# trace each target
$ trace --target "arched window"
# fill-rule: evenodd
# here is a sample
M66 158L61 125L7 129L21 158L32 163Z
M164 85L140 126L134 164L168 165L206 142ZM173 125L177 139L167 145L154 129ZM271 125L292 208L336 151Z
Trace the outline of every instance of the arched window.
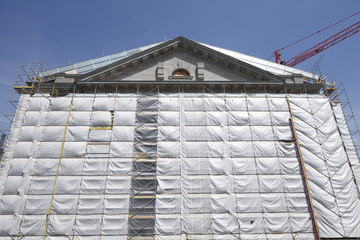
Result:
M172 72L172 76L175 77L189 77L190 75L190 74L186 69L180 68L178 69L177 69Z

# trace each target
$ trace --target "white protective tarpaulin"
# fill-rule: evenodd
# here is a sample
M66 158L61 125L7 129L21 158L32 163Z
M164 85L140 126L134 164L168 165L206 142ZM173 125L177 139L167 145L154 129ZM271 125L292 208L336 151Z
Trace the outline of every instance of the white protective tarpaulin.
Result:
M295 144L289 121L290 111L285 95L274 94L177 93L156 95L156 104L149 106L149 99L138 94L77 94L54 98L38 95L21 97L1 164L0 189L0 239L14 238L39 239L46 233L46 239L109 239L126 239L128 233L148 220L146 228L149 232L153 226L156 239L315 239L314 231ZM360 164L340 105L321 95L293 95L288 96L301 149L321 237L360 237L360 202L359 198ZM136 205L131 200L134 196L134 190L156 181L155 195L150 197L147 207L153 206L155 219L131 219L129 214ZM134 180L135 175L148 168L155 168L156 177ZM148 119L155 128L147 128L137 123ZM151 143L138 144L139 138L154 139ZM147 154L152 156L151 161L136 162Z

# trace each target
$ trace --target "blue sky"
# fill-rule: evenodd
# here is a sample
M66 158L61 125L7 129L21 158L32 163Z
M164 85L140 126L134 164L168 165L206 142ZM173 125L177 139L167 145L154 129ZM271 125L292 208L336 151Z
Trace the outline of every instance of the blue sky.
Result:
M354 13L360 11L360 1L356 0L339 1L331 0L306 0L302 1L288 0L259 1L253 0L185 0L181 1L163 0L151 1L147 0L97 1L91 0L63 1L31 1L21 0L17 1L3 0L0 5L0 113L3 113L19 64L41 59L44 66L49 69L122 51L181 36L197 41L266 59L276 50ZM358 93L360 88L360 32L325 51L320 66L322 73L335 81L344 81L355 112L360 122L360 98ZM288 59L313 46L343 29L360 20L360 14L335 27L284 51L283 56ZM297 68L310 71L320 54L297 66Z

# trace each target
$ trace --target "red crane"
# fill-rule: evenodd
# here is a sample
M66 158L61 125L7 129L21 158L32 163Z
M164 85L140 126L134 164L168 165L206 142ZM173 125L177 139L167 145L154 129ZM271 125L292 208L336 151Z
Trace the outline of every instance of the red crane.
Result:
M279 52L284 49L309 37L337 24L351 17L360 13L360 11L340 21L333 24L314 33L293 43L282 48L278 50L274 51L276 63L278 63L292 67L323 51L332 46L338 43L355 34L360 31L360 21L343 30L327 39L313 47L296 56L292 58L286 62L280 59L281 54Z

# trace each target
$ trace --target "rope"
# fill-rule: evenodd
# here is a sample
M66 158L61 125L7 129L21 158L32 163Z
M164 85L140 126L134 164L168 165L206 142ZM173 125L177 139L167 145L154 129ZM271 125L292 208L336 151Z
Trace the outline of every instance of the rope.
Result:
M320 234L315 212L313 204L307 176L303 158L302 154L296 131L295 124L293 120L293 116L288 96L286 96L287 103L289 108L290 115L290 119L289 119L294 137L297 149L299 156L300 164L302 169L306 191L306 195L311 209L311 214L313 219L314 229L316 233L316 240L320 240Z
M62 158L64 146L68 124L70 116L72 109L72 104L70 104L70 108L69 113L67 119L65 128L63 138L61 149L60 156L57 168L54 184L51 201L46 216L46 221L44 233L42 239L43 240L45 239L48 226L48 222L51 208L53 203L56 187L57 179L59 175L60 166Z

